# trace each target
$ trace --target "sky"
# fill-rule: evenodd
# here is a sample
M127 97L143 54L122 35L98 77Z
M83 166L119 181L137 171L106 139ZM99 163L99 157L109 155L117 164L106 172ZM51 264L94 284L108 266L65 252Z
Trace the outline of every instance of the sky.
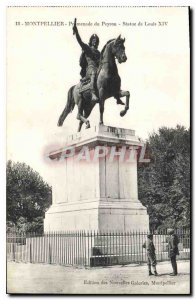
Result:
M134 129L139 137L146 139L153 131L157 131L160 126L174 127L179 124L189 127L190 117L189 112L190 108L189 45L188 8L165 7L147 8L142 7L122 8L69 8L63 7L15 8L7 8L7 159L26 163L41 174L45 180L49 182L53 171L44 158L44 153L57 142L59 136L71 134L77 131L78 122L76 119L77 109L67 117L62 128L57 127L57 121L66 103L67 91L71 86L79 81L80 77L79 57L81 50L72 32L72 28L69 24L76 16L79 23L92 22L93 26L77 26L84 42L88 42L90 36L94 33L98 34L100 41L99 50L103 47L108 40L116 37L120 34L126 38L125 46L128 59L125 64L117 65L122 83L122 90L130 90L130 109L122 119L119 114L122 107L116 105L116 101L112 97L106 101L104 119L105 125ZM61 21L69 25L64 26L16 26L16 22L23 24L37 21ZM97 104L89 119L92 125L99 123L99 109ZM125 26L122 22L131 23L136 25ZM116 26L106 26L106 23L116 23ZM159 22L168 22L163 26L158 26ZM94 22L99 22L101 26L95 26ZM144 25L138 25L139 21Z

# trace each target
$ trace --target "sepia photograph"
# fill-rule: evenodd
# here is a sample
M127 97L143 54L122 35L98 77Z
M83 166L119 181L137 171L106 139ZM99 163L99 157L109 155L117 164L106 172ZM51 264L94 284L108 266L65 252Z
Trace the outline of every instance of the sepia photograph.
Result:
M190 78L191 28L192 12L190 6L7 6L6 11L6 201L6 232L7 294L20 295L185 295L191 295L191 173L190 169L191 151L190 120Z

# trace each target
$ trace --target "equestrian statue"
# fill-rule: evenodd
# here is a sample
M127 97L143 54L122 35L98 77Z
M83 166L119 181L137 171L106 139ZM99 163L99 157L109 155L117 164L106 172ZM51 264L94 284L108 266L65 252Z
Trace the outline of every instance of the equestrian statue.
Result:
M65 119L69 113L73 111L76 103L78 107L78 111L77 118L79 121L78 131L82 130L81 129L84 122L86 124L86 128L90 128L90 123L88 119L89 116L96 103L99 103L100 113L100 124L103 124L104 103L106 99L113 97L116 99L118 104L125 105L124 109L120 113L120 117L124 116L129 108L129 101L130 95L129 91L125 91L121 90L121 79L119 75L115 59L120 63L126 62L127 58L125 51L125 45L124 47L125 37L123 40L120 36L115 39L112 39L107 42L100 53L98 49L99 39L97 35L93 34L90 38L88 46L82 41L77 28L75 18L73 29L73 33L82 49L82 53L80 59L81 70L80 74L82 78L78 84L71 87L68 92L67 103L58 121L58 126L62 126ZM126 100L125 104L122 102L121 97L126 97Z

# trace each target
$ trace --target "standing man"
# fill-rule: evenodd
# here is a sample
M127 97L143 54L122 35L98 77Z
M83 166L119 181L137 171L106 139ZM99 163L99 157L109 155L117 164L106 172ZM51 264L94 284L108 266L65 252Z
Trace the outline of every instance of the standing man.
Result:
M156 263L157 265L156 258L155 249L153 241L153 236L152 234L148 234L147 236L147 240L146 241L143 245L143 249L144 247L147 251L147 263L149 272L149 276L154 274L151 271L151 266L152 266L154 273L155 276L159 275L158 274L156 270Z
M178 244L179 244L179 240L177 236L174 232L174 229L168 229L168 232L169 236L167 240L168 244L168 255L171 261L172 266L173 270L173 273L170 274L170 276L176 276L178 274L177 270L176 255L179 255Z
M82 77L90 77L91 82L91 86L92 100L93 101L97 102L98 100L95 90L95 78L97 70L99 65L100 57L100 53L98 49L99 41L98 35L94 34L90 37L89 44L89 45L86 44L82 41L77 29L76 22L76 18L74 21L73 32L76 36L76 38L83 51L81 56L80 59L80 65L82 68L81 73L80 73Z

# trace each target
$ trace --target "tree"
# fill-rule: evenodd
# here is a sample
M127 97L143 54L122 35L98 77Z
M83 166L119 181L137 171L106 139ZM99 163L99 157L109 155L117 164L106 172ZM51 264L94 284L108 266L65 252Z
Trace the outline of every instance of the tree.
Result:
M10 160L7 163L7 220L9 223L11 222L19 228L31 228L30 224L36 223L40 223L40 217L43 223L44 214L45 212L51 204L51 187L45 182L44 182L39 173L35 171L29 166L24 163L15 163ZM24 223L24 226L21 224Z
M151 161L148 165L144 164L139 166L138 171L138 176L139 198L141 201L147 208L150 218L150 228L162 228L172 226L181 227L190 225L190 130L186 130L183 126L178 125L175 129L163 127L158 130L158 133L151 134L148 140L148 147L150 151Z

